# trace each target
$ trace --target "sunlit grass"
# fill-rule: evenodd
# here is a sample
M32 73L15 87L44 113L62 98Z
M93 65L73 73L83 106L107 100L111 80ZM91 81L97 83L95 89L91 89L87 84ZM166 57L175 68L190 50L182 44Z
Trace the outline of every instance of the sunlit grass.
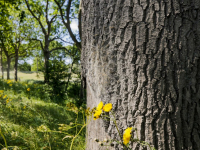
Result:
M34 80L43 81L44 80L44 76L42 72L37 72L39 73L30 71L23 71L25 72L18 71L18 80L21 81L30 80ZM14 79L14 71L11 71L10 74L10 78L13 79ZM5 71L4 73L4 78L8 77L7 76L7 74ZM1 76L2 76L1 72L0 75Z
M37 85L31 84L26 84L26 82L20 82L6 81L1 82L0 90L4 90L4 91L0 99L0 125L2 129L2 132L6 138L7 144L10 148L16 146L21 149L32 149L38 150L42 149L63 150L68 150L70 146L71 142L71 138L62 139L67 135L64 133L62 133L58 130L59 124L69 124L75 121L77 115L73 112L68 110L66 106L57 104L50 101L47 96L45 97L43 92L36 93L38 89L42 90L42 86L38 84ZM83 150L85 145L85 131L75 140L74 147L75 150ZM42 125L48 127L52 132L40 132L36 129ZM0 137L0 149L4 147L5 145L2 137ZM76 133L75 128L69 131L72 135ZM34 96L39 93L43 95L45 99L40 98L40 96ZM30 91L26 91L28 87L30 87ZM8 86L11 84L12 82L12 86ZM5 96L6 94L6 98L2 98ZM8 102L6 100L9 98Z

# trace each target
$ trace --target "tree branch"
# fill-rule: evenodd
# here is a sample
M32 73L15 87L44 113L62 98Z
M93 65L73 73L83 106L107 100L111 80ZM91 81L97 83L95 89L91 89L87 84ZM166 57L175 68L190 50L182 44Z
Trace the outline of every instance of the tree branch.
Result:
M48 8L49 0L47 0L46 7L45 11L46 9L46 16L45 14L46 18L46 22L48 23L49 22L48 17Z
M63 39L58 37L57 39L58 39L66 43L73 44L71 45L75 44L64 40Z
M82 6L82 0L80 0L79 8L78 19L78 24L79 32L80 40L82 37L82 33L81 22L82 8L81 4Z
M66 12L67 13L66 16L67 21L66 28L67 28L70 35L70 36L75 43L78 49L81 51L81 43L79 42L78 41L72 31L70 25L70 17L69 17L71 5L72 0L69 0L68 5Z
M57 17L57 14L52 17L52 19L50 20L50 23L54 22L56 19L55 18ZM55 19L55 20L54 20Z
M69 50L67 48L63 47L56 47L58 48L54 48L49 51L50 53L56 50L58 50L62 49Z
M22 57L27 56L27 51L25 51L21 53L19 51L19 57Z
M30 6L28 2L28 0L25 0L26 5L28 9L32 15L38 22L40 25L42 29L42 32L46 35L47 34L45 29L40 20L41 12L39 13L39 17L36 17L36 16L30 8Z
M65 22L64 15L63 14L62 7L63 3L61 6L57 0L54 0L57 5L59 9L63 24L64 24L68 31L70 36L76 45L79 50L81 51L81 43L79 42L78 41L72 31L70 25L70 16L69 18L71 4L72 0L69 0L67 9L66 10L66 18L67 22Z
M54 0L58 7L61 15L61 17L63 24L67 24L66 23L64 19L64 16L62 11L62 7L65 1L62 3L62 4L61 6L57 0Z
M34 40L39 41L42 49L44 52L44 48L41 40L32 38L29 40Z

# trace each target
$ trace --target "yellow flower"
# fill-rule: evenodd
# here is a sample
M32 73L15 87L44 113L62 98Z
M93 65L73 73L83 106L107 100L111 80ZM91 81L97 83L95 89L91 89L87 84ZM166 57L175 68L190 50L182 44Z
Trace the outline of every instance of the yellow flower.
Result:
M109 104L104 105L103 109L105 112L109 112L112 108L112 104L111 103L107 103Z
M30 91L32 89L28 88L27 87L27 91Z
M26 106L22 107L25 109L26 109Z
M101 101L98 105L96 109L97 110L99 110L103 108L103 102Z
M9 80L8 79L7 84L9 84L13 81Z
M123 142L126 146L129 142L131 137L131 133L132 127L128 127L124 132L123 137Z
M93 120L94 119L95 120L99 118L102 112L101 108L100 110L96 110L94 116Z
M5 90L0 90L0 93L3 93L4 91Z
M6 101L7 104L9 101L9 97Z
M3 98L3 99L7 97L7 96L6 94Z
M12 84L9 84L9 86L12 86Z

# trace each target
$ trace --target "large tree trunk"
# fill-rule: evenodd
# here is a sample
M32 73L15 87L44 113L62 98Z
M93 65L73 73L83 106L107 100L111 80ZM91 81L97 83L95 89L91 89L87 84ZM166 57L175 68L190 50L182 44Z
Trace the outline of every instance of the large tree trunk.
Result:
M105 103L111 102L113 105L113 109L117 115L118 125L122 133L126 127L136 127L138 131L139 139L147 142L159 150L200 150L200 43L200 2L197 0L167 0L147 0L132 0L109 0L105 1L101 0L84 0L82 3L82 61L83 75L87 80L87 105L94 108L101 100ZM104 123L99 119L90 123L87 130L87 150L94 150L107 149L99 146L92 140L95 138L102 140L108 135L112 139L116 138L117 132L111 121ZM146 149L136 144L131 144L134 149ZM115 145L115 149L121 149L119 146Z
M9 57L7 57L7 80L10 79L10 68L11 58Z
M18 79L17 72L18 74L18 59L19 57L18 50L19 49L15 50L15 58L14 71L14 78L16 82Z

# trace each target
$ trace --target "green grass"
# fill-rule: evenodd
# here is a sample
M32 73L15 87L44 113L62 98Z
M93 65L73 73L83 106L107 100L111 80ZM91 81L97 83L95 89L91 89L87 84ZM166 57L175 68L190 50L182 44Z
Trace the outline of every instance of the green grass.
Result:
M21 81L25 81L29 80L36 81L44 81L44 76L42 72L37 72L39 73L32 71L18 71L18 80ZM76 81L78 77L76 74L72 74L72 79L69 81ZM14 71L11 71L10 74L10 79L14 79ZM5 71L4 73L4 78L8 77L7 76L7 74ZM2 75L0 72L0 77L2 77Z
M18 77L19 81L31 80L35 80L42 81L44 80L44 76L42 72L37 72L39 73L30 71L25 71L21 72L23 71L18 71ZM11 71L10 74L10 78L13 79L14 79L14 71ZM7 76L7 74L8 73L4 72L4 78L8 77ZM0 74L1 76L3 75L1 74Z
M37 72L33 72L29 71L31 72L20 72L18 73L18 77L19 77L21 81L28 80L38 80L43 81L44 80L44 76L42 72L36 73Z
M81 127L69 129L70 130L60 132L59 128L59 124L69 125L70 123L74 123L77 117L77 114L71 111L64 105L59 105L50 101L47 96L41 95L45 97L43 99L39 97L36 92L38 89L42 90L39 85L29 84L18 82L16 83L12 82L7 85L7 81L1 81L0 86L0 90L4 90L3 94L0 93L1 96L0 101L0 124L1 130L6 140L7 144L10 149L14 149L14 146L16 146L20 149L27 150L69 150L72 138L67 138L63 139L66 135L70 135L74 136ZM85 130L78 137L75 141L72 150L85 150ZM6 146L2 136L0 136L0 149ZM82 118L80 118L77 120L81 125L82 121ZM31 87L30 94L27 90L27 87ZM42 94L42 92L38 94ZM12 86L9 85L12 84Z

